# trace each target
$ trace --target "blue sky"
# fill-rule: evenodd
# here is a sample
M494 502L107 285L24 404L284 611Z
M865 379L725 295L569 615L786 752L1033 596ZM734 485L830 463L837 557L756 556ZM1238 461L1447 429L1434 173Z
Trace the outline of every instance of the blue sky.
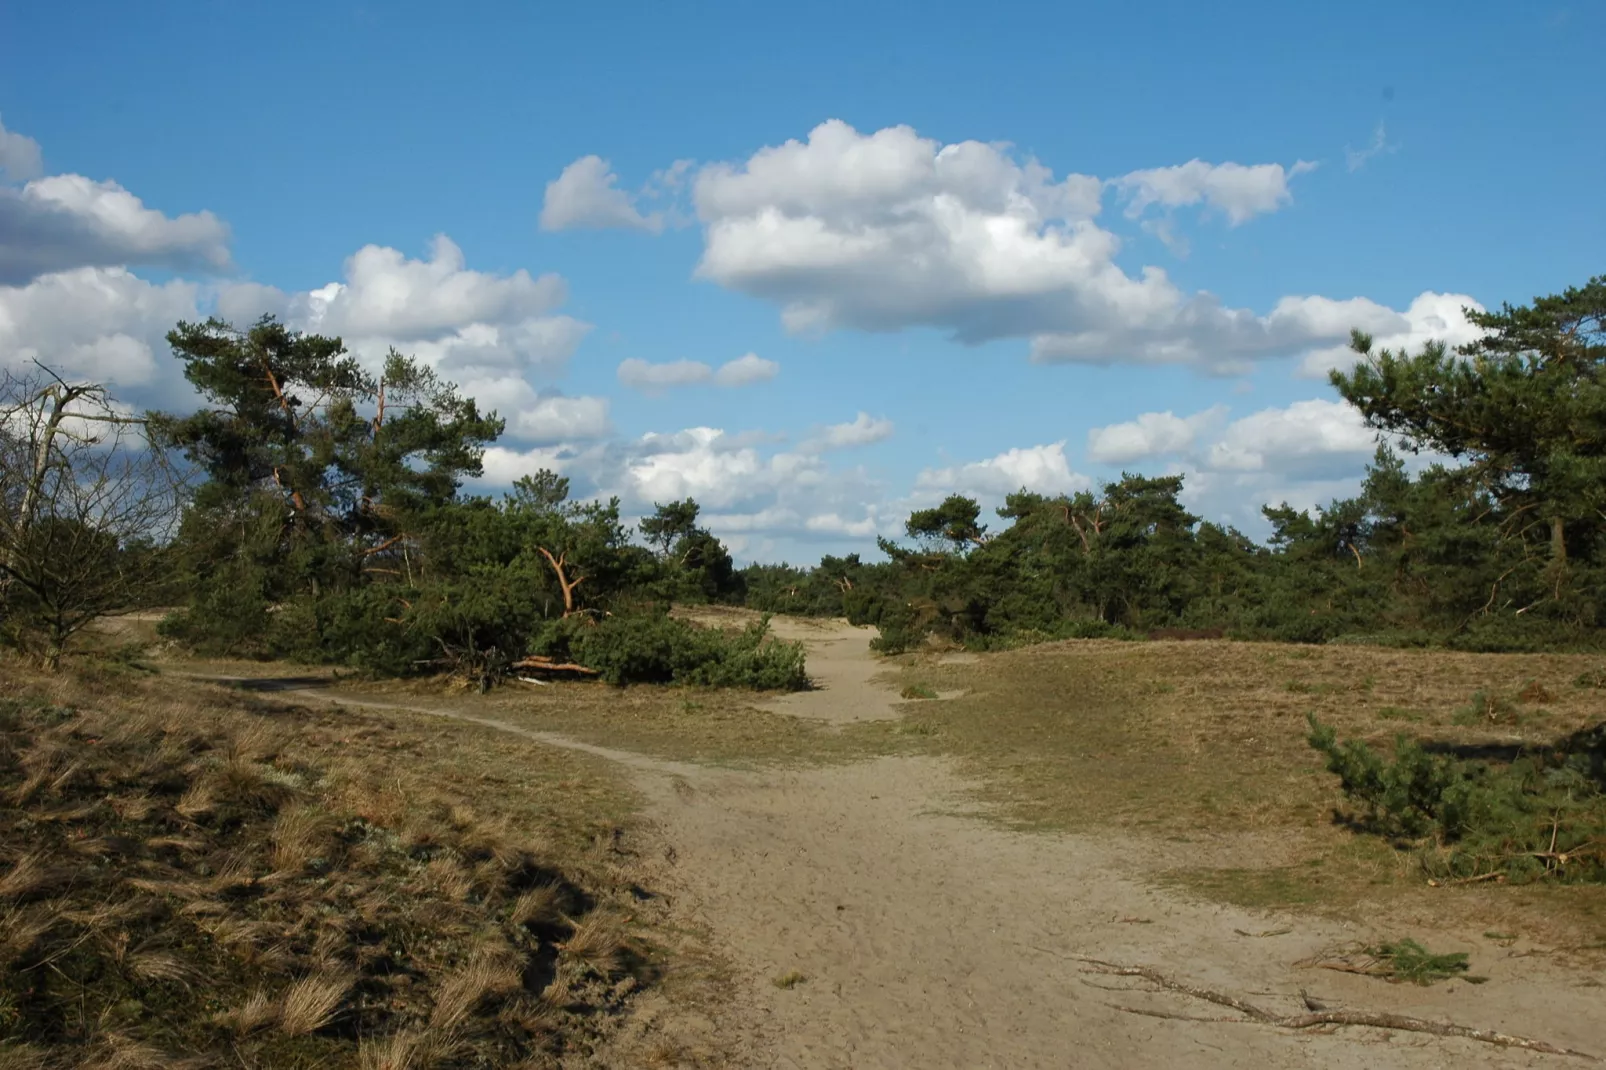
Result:
M895 533L907 510L956 489L994 502L1011 485L1066 491L1126 470L1186 472L1195 511L1251 529L1263 500L1316 504L1355 485L1371 443L1320 376L1352 322L1397 345L1466 334L1460 304L1529 300L1603 271L1606 94L1595 71L1606 8L1593 4L1022 4L615 5L567 10L513 3L211 3L6 5L0 29L0 364L37 357L103 380L137 404L183 404L161 336L177 315L275 311L301 326L342 334L359 354L396 344L431 360L509 417L510 434L489 462L487 486L540 464L561 467L587 492L620 493L630 510L690 492L743 557L809 559Z

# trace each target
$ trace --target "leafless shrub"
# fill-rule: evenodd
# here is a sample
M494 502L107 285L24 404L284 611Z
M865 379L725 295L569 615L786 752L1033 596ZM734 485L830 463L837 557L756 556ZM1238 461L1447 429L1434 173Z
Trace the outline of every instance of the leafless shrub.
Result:
M162 568L159 546L178 524L184 482L146 437L143 420L116 402L100 384L70 382L41 365L34 374L0 373L0 614L0 637L55 669L70 639L96 618L134 607L158 580Z

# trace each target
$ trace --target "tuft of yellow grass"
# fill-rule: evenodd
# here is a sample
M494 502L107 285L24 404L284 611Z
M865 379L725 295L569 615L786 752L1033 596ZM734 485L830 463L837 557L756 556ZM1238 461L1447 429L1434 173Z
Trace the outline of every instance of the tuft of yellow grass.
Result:
M553 950L540 937L583 903L622 901L643 875L616 851L607 867L593 858L593 832L625 822L637 801L598 759L550 751L482 729L408 714L314 707L169 679L85 678L72 673L21 681L25 694L0 698L0 808L16 797L22 820L0 823L0 1005L13 1004L38 977L52 978L38 998L54 1020L101 1026L93 1037L49 1026L34 1050L0 1042L0 1069L48 1066L186 1067L195 1055L212 1065L277 1065L288 1056L310 1065L422 1068L455 1062L491 1065L518 1048L536 1055L593 1048L619 1028L618 999L580 960L610 964L612 952L580 918L569 964L573 996L559 1006L522 989L534 963ZM389 996L363 1003L363 1039L340 1027L359 989ZM531 889L530 874L546 874L552 886ZM115 1033L119 1023L138 1020L138 1032Z
M446 977L439 987L429 1022L431 1029L450 1031L457 1028L486 997L508 993L522 987L522 977L516 961L510 954L493 953L479 955Z
M334 831L334 824L328 811L316 805L306 803L287 807L277 815L269 837L273 845L273 862L276 870L291 871L303 869L312 859L321 855L331 839Z
M424 868L423 876L427 885L448 901L459 902L467 898L472 889L472 878L456 860L443 856L431 860Z
M562 892L556 884L548 883L534 888L521 895L514 903L508 919L515 925L544 924L559 920Z
M48 889L56 881L43 852L33 852L20 857L0 878L0 899L21 900Z
M291 984L282 997L279 1015L279 1024L282 1031L291 1036L305 1035L321 1029L333 1018L351 985L351 979L344 975L319 974L307 976Z
M181 984L187 987L201 979L201 971L193 964L169 952L161 951L144 951L135 953L128 958L128 968L131 974L143 982L165 982Z
M618 919L599 910L578 923L572 935L558 946L565 956L572 961L585 964L606 977L619 971L622 956L628 945L621 923Z
M239 1036L246 1036L272 1023L279 1015L281 1005L264 989L259 988L239 1007L220 1013L215 1020L231 1029Z
M376 1038L365 1038L359 1049L359 1065L362 1070L427 1070L449 1056L455 1045L451 1037L432 1030L413 1028Z

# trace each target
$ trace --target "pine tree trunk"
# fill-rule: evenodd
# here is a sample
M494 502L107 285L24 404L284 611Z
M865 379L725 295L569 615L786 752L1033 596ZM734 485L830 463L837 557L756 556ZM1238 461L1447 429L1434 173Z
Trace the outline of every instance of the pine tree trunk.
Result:
M1551 555L1553 564L1565 565L1567 558L1564 521L1558 516L1551 519Z

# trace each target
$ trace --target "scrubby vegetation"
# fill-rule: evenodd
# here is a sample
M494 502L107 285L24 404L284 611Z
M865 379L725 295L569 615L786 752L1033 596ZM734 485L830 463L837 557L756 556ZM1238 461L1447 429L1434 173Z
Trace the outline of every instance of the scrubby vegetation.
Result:
M152 567L184 601L165 633L203 652L338 663L388 675L453 671L491 682L528 653L556 650L606 659L610 680L698 680L749 686L799 686L802 676L777 667L792 655L732 646L664 622L663 602L741 602L766 612L837 615L879 628L878 649L897 653L936 635L981 650L1063 638L1134 638L1176 631L1308 642L1364 642L1503 651L1600 646L1606 619L1606 277L1560 295L1471 317L1487 334L1454 354L1436 343L1415 354L1380 351L1357 333L1355 369L1331 376L1336 390L1385 436L1358 496L1309 512L1268 505L1269 544L1194 516L1182 505L1183 478L1128 474L1098 490L1051 497L1023 490L1008 497L991 532L976 501L956 494L907 518L905 543L879 539L885 562L829 555L811 569L757 564L739 572L690 499L662 504L632 532L615 501L571 501L567 479L542 470L499 498L463 493L504 424L415 360L393 352L378 376L366 371L336 338L297 333L268 318L241 332L224 323L180 324L168 341L205 404L192 414L104 415L115 427L138 425L154 456L185 459L193 495L157 493L156 469L109 469L101 481L142 506L119 528L102 506L74 510L72 478L41 482L17 473L68 471L93 459L49 429L67 385L43 382L14 388L2 443L8 455L0 637L54 661L71 633L97 614L158 597ZM176 538L147 536L160 528L149 502L183 517ZM96 387L71 402L93 397L107 414L121 411ZM1412 469L1401 452L1428 451L1435 463ZM73 568L34 568L45 557Z
M766 611L839 615L881 628L880 649L904 651L932 634L979 650L1057 638L1140 637L1161 629L1220 630L1237 637L1514 651L1600 646L1606 624L1606 276L1563 294L1471 317L1488 335L1456 352L1432 344L1415 354L1375 351L1370 338L1355 335L1356 369L1332 375L1333 386L1393 443L1380 446L1358 496L1313 512L1268 506L1269 546L1193 515L1181 504L1183 478L1127 475L1099 490L1051 497L1021 490L997 511L1009 526L990 532L976 500L957 495L907 518L908 544L880 540L887 562L869 564L856 555L825 558L813 569L757 565L745 571L749 604ZM1427 451L1436 461L1413 472L1400 452Z
M502 498L462 494L463 480L481 475L483 453L504 425L417 361L392 351L380 375L370 375L337 339L294 332L268 317L243 332L218 321L178 325L168 340L205 405L194 413L127 416L100 389L8 379L3 425L5 522L0 533L0 637L54 664L70 636L99 614L179 599L162 632L201 653L347 665L385 676L451 671L490 684L528 654L558 650L595 661L598 674L613 682L657 681L760 688L804 687L800 648L772 641L762 628L739 636L702 632L665 616L666 603L740 600L743 586L726 549L698 523L699 507L691 500L663 504L639 525L646 547L633 542L616 501L572 501L567 480L547 470L523 478ZM139 430L127 454L90 452L74 429L88 419ZM186 478L159 486L155 477L181 470ZM92 501L79 502L86 478L97 488Z
M600 623L565 617L549 623L533 643L537 652L583 664L597 671L608 683L679 683L715 687L743 687L764 690L798 690L808 686L802 643L777 640L769 635L767 618L734 632L704 627L657 612L605 618Z
M621 908L635 898L600 870L577 869L527 837L545 822L526 814L521 835L464 807L438 786L408 781L403 802L395 769L376 784L384 760L337 766L336 756L379 758L387 747L415 745L392 725L349 713L335 718L222 696L209 705L156 697L124 682L117 699L62 682L0 701L0 958L0 1060L12 1067L230 1065L288 1067L556 1066L559 1054L583 1052L608 1033L612 1016L653 971Z
M1421 847L1422 864L1433 876L1467 880L1488 879L1586 881L1606 881L1606 723L1570 735L1547 747L1520 745L1435 744L1398 736L1390 759L1359 740L1338 741L1336 730L1310 715L1310 745L1326 758L1328 771L1338 776L1343 792L1360 810L1348 817L1358 830Z

